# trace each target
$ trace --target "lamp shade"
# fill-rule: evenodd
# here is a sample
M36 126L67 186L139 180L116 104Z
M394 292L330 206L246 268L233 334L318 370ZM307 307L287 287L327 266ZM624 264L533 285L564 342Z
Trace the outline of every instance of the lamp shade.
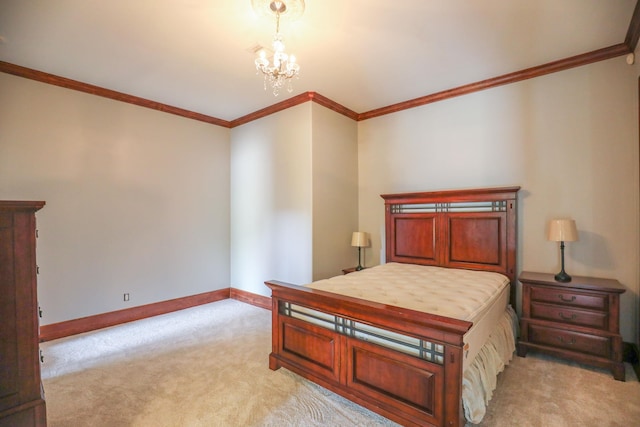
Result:
M578 235L576 225L574 220L570 219L554 219L549 222L549 226L547 236L548 241L564 241L562 242L577 241L578 239Z
M365 232L353 232L352 236L351 245L351 246L356 247L366 247L368 243L367 241L367 237Z

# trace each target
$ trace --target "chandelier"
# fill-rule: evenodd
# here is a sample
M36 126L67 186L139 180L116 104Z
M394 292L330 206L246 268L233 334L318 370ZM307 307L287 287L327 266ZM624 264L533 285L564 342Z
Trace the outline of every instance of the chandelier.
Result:
M285 46L280 31L280 21L281 15L285 14L299 16L304 10L304 0L288 0L287 2L283 1L270 1L268 5L269 11L276 16L276 33L274 37L272 45L273 49L273 55L269 58L264 48L259 51L259 57L255 59L255 65L258 74L262 73L264 81L264 89L267 90L267 82L271 87L274 96L278 96L280 90L286 86L288 92L292 92L293 89L291 81L293 77L298 78L300 67L296 61L295 55L285 53ZM265 0L252 0L253 6L260 13L259 6L265 6Z

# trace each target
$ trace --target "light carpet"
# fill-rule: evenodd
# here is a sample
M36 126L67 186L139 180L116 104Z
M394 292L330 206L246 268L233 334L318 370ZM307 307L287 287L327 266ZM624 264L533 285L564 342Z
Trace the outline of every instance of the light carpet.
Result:
M271 349L271 312L233 300L218 302L41 344L45 359L42 373L47 405L48 424L53 427L110 426L396 426L396 424L308 381L284 369L274 371L268 370L268 355ZM640 419L640 386L631 367L627 364L627 382L615 381L606 371L531 353L525 358L514 357L511 363L499 377L498 386L481 426L594 426L637 426Z

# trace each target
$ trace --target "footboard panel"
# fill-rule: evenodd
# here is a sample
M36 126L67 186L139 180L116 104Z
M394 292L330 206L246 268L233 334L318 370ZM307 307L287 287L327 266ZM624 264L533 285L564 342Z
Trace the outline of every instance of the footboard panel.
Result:
M279 324L280 334L278 354L282 357L317 375L329 378L335 381L339 381L339 353L340 347L339 342L341 337L336 333L320 327L295 319L283 319Z
M464 422L461 407L462 373L462 336L471 327L470 323L428 316L421 313L386 306L279 282L265 282L272 289L273 315L272 352L270 356L270 369L284 367L367 408L401 424L411 426L462 426Z
M397 411L400 406L404 414L410 414L420 420L429 420L431 424L439 425L442 412L442 399L444 391L443 374L442 366L424 361L384 348L355 340L349 339L347 345L350 361L347 365L347 385L351 390L358 391L377 400L381 404Z

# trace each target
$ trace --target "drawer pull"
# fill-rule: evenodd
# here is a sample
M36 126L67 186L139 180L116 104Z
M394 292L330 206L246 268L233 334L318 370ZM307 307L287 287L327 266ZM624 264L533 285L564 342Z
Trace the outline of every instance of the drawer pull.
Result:
M560 336L557 337L557 338L561 343L571 345L575 344L575 338L572 337L569 341L565 341L564 337Z
M566 320L575 320L577 318L576 314L572 314L571 316L566 316L564 313L560 312L559 315L561 319Z
M576 296L575 295L570 298L566 298L561 294L560 293L559 297L561 301L566 302L572 302L576 300Z

